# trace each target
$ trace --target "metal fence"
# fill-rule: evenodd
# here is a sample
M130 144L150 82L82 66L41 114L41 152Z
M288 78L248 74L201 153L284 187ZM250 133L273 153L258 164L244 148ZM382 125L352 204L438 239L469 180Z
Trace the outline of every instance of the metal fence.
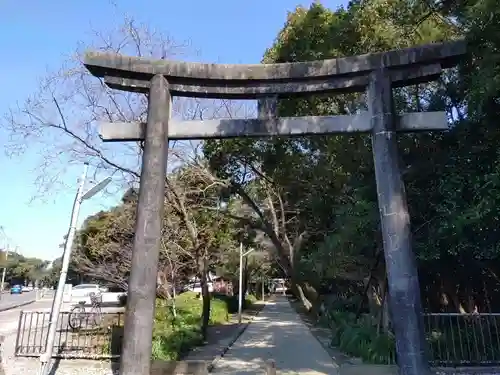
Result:
M54 347L54 358L112 359L119 358L123 333L124 312L102 312L102 318L99 325L95 325L93 317L90 313L85 314L81 320L81 327L77 330L73 330L69 325L70 312L62 312L60 314ZM50 316L50 312L43 312L31 311L21 313L19 320L15 349L15 355L25 357L37 357L44 353L48 331Z
M424 315L424 320L426 336L429 347L430 355L433 364L439 366L458 366L462 365L475 366L500 365L500 313L480 314L440 313L429 313Z
M426 313L424 316L425 332L429 348L432 364L436 366L483 366L500 365L500 313L480 314L438 313ZM70 312L61 312L54 347L54 357L59 358L117 359L120 355L123 332L124 312L102 312L101 322L97 327L93 323L92 314L85 314L80 330L72 330L69 325ZM15 348L15 356L36 357L45 352L45 345L48 331L50 312L21 312Z

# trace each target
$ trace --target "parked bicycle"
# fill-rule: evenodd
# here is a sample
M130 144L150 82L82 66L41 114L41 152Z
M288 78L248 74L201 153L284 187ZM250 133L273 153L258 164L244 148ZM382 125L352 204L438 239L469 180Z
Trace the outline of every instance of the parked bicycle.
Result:
M84 322L86 322L86 327L90 327L94 328L100 326L102 319L102 313L101 309L102 299L102 293L93 293L93 292L89 294L91 305L89 313L85 308L85 301L78 302L80 303L72 309L69 316L69 325L73 330L77 330L81 329Z

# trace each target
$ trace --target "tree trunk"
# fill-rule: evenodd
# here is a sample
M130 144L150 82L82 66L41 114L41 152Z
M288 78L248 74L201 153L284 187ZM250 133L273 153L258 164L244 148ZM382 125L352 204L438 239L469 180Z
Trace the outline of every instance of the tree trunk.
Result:
M360 302L357 308L356 317L356 319L360 317L364 302L364 297L369 295L369 290L371 286L372 281L375 276L374 276L377 272L377 268L379 267L380 261L382 258L383 250L382 252L379 248L376 252L374 263L371 268L365 286L363 294L363 297Z
M177 318L176 300L176 295L175 286L173 286L172 291L171 308L173 317L176 318Z
M303 289L302 286L297 283L292 282L292 287L294 291L295 294L297 295L304 306L309 311L311 311L313 306L305 294Z
M205 254L200 261L200 279L202 294L202 318L201 331L204 342L207 338L207 334L210 316L210 305L211 301L210 296L208 282L208 273L207 260Z
M294 262L297 258L296 252L290 247L286 248L283 243L279 238L273 226L265 216L259 207L241 186L233 183L232 186L248 205L259 217L261 221L261 225L254 226L266 234L276 248L280 264L283 269L292 282L292 289L299 298L306 308L310 311L317 300L318 294L314 287L306 283L301 283L294 272L295 267L293 266Z

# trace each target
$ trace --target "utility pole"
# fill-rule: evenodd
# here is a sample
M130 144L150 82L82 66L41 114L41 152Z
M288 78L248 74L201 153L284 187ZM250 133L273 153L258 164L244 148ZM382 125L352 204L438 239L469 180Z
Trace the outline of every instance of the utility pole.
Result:
M239 270L239 289L238 294L239 292L238 301L238 323L241 324L242 320L242 301L243 295L242 297L243 291L242 292L243 286L243 245L241 241L240 243L240 249Z
M1 294L3 293L4 289L6 273L7 266L7 262L9 251L9 245L7 245L5 252L6 252L5 257L5 264L2 273L1 281L0 286L0 300L1 298Z
M84 194L84 189L89 163L84 163L84 171L79 181L79 185L72 209L71 220L64 248L61 270L57 287L51 310L48 333L44 353L40 355L40 368L39 375L48 375L49 363L52 357L54 343L56 335L58 322L62 303L67 276L71 258L71 253L76 232L80 207L83 201L89 199L106 187L111 180L110 176L104 179L90 188Z
M40 361L41 363L39 375L48 375L49 365L52 355L57 328L64 291L70 260L72 247L77 225L78 217L83 195L83 191L88 169L88 163L85 163L84 167L84 171L79 182L79 186L77 192L74 202L71 217L70 226L66 240L65 245L62 262L62 266L57 288L52 307L50 316L48 333L45 348L45 353L40 356Z
M238 310L238 323L241 324L242 320L242 316L243 296L243 258L255 250L251 249L244 253L243 252L243 244L244 243L240 242L240 252L239 273L239 289Z
M261 296L262 301L265 301L265 289L264 280L264 276L262 276L261 281L262 296Z

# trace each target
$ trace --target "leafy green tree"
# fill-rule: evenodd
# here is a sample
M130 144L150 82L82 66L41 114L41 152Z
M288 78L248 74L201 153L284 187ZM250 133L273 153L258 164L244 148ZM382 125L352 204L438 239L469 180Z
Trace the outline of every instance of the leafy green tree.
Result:
M6 269L6 282L11 285L18 284L25 285L34 284L48 273L47 268L50 262L37 258L31 257L27 257L15 252L9 252L5 265Z
M445 308L459 309L463 307L464 296L480 295L479 286L497 274L498 257L496 228L497 214L497 133L494 114L498 112L498 95L496 53L499 33L494 30L498 10L489 2L462 2L446 7L424 2L371 0L351 2L346 8L330 10L315 2L309 9L299 7L288 15L286 24L264 56L263 62L305 61L380 51L466 36L474 44L471 49L476 58L465 62L461 68L446 73L439 82L395 90L397 111L446 110L452 122L452 130L443 134L419 134L399 136L400 147L414 234L414 248L420 260L422 285L431 308L439 308L435 301L444 288L454 304ZM240 195L257 214L261 230L271 239L288 273L302 289L309 306L319 301L317 293L343 277L357 282L369 279L379 291L385 289L384 262L379 261L381 242L370 140L369 136L318 136L298 138L244 139L205 142L204 152L219 176L233 182L235 193ZM351 114L364 108L363 95L348 95L279 100L279 116ZM287 245L297 240L300 244L299 250ZM460 280L460 285L451 287L452 280ZM475 303L484 304L484 294ZM478 283L465 282L473 277Z

